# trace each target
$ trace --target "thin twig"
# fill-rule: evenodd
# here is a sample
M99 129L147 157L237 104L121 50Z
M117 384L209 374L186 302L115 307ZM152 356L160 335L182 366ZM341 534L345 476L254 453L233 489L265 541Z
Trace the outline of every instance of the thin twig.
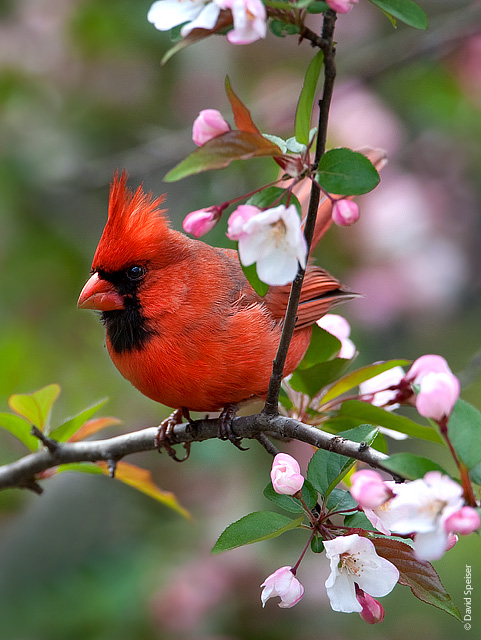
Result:
M297 319L297 313L305 271L300 265L297 275L292 285L282 333L277 353L273 363L273 368L263 412L268 415L274 415L278 413L278 400L281 382L284 374L284 367L289 347L294 331ZM333 39L335 23L337 17L335 12L330 10L325 13L321 41L324 54L324 84L322 98L319 103L319 118L318 135L313 170L317 168L320 159L325 150L327 131L328 116L332 95L335 76L335 49L333 43ZM308 211L304 232L309 249L312 241L320 198L320 189L313 181Z

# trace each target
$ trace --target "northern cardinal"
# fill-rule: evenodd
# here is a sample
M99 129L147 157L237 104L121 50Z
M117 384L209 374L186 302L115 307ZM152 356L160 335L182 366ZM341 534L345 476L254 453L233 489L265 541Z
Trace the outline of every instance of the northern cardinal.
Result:
M258 296L243 274L236 251L212 247L172 229L160 207L164 197L155 198L140 187L134 193L127 188L127 176L115 174L110 190L108 219L93 259L91 276L83 288L78 301L78 308L100 310L106 331L106 342L111 359L121 374L147 397L172 408L205 412L217 411L254 397L265 397L280 336L291 285L271 287L264 299ZM336 304L354 297L322 268L309 264L306 271L295 329L284 370L286 376L297 367L305 353L311 337L311 325ZM328 199L319 223L325 225L331 205Z

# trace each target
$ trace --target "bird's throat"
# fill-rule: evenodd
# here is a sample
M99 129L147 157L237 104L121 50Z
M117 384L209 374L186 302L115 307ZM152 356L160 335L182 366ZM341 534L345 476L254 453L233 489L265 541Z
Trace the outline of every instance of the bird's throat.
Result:
M105 325L107 337L112 350L117 354L138 350L142 349L149 341L155 333L149 328L148 323L141 310L140 305L134 305L130 304L121 310L102 312L102 321Z

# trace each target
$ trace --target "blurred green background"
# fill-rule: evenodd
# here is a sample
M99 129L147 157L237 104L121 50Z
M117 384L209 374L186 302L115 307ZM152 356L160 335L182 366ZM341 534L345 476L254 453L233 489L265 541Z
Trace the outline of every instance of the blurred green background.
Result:
M269 35L265 41L237 48L216 36L178 54L164 67L159 62L171 43L168 34L157 32L146 20L150 0L0 0L0 411L6 411L8 396L58 382L63 389L53 416L58 422L107 395L111 399L103 414L121 417L126 431L158 423L169 411L143 397L117 374L103 346L103 330L94 313L76 311L76 302L106 218L109 181L114 170L127 168L133 188L142 183L156 194L166 191L172 225L180 229L185 213L250 191L276 176L273 161L253 161L165 186L161 177L193 148L190 127L200 108L217 108L230 117L223 86L226 73L263 131L286 137L293 135L293 117L304 70L313 53L308 44ZM402 586L381 601L387 613L383 625L369 627L355 614L332 613L323 586L328 573L326 559L312 556L299 570L307 594L293 610L280 610L273 601L261 610L259 584L279 566L294 563L305 541L299 532L213 558L208 552L224 527L250 510L269 508L260 490L267 484L270 460L254 443L245 454L220 441L195 445L190 461L182 466L154 453L133 457L131 461L149 467L161 488L173 491L195 517L191 523L128 487L101 477L66 474L45 482L42 497L15 490L0 493L0 637L5 640L232 639L396 638L449 639L464 630L455 620L417 600ZM337 19L338 79L333 105L329 145L386 147L390 160L377 191L361 199L362 217L356 228L332 230L316 252L316 260L366 297L341 310L350 321L361 364L392 357L414 358L424 353L442 353L464 382L463 397L480 407L480 333L481 38L480 3L463 0L422 0L431 25L426 33L399 26L397 30L368 2L361 0L351 13ZM471 535L435 565L457 605L462 609L465 565L473 565L474 584L481 568L478 539ZM7 432L0 432L0 463L16 460L25 451ZM227 244L224 222L206 238L213 244ZM446 464L443 452L412 443L411 450L432 455ZM309 449L292 444L289 450L306 462ZM471 634L479 630L480 614L475 608ZM310 26L319 30L319 18L313 15Z

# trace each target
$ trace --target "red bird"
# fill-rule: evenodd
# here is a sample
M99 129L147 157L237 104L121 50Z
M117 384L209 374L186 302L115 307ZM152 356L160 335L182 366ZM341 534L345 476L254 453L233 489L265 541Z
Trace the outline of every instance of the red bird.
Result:
M290 286L271 287L264 299L258 296L243 274L236 251L212 247L172 229L160 207L164 197L156 198L139 187L134 194L127 188L125 171L120 177L116 174L110 189L108 219L93 259L92 274L80 294L78 308L100 310L106 331L106 342L111 359L121 374L146 396L171 408L204 412L216 411L254 397L265 397L280 337L289 294ZM319 267L309 264L306 271L296 326L284 370L286 376L298 366L309 344L312 325L334 305L352 297L333 277ZM325 214L320 222L326 224Z

